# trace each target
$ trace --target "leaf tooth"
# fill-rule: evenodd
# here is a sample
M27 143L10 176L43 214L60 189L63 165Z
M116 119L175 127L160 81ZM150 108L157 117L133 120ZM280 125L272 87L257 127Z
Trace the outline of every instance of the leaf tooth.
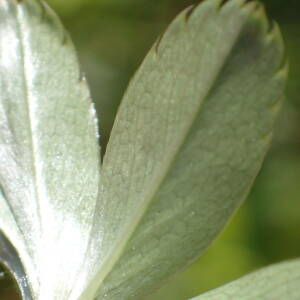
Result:
M274 73L272 80L276 82L277 80L278 84L284 84L286 87L286 82L285 80L287 77L288 76L289 64L287 59L283 59L283 61L281 65L279 65L279 68ZM275 100L273 104L270 107L270 111L275 115L277 115L281 108L285 99L285 97L284 95L280 95L277 100Z
M56 14L49 5L43 1L38 0L34 1L22 0L17 0L19 4L23 6L23 9L32 15L34 15L40 17L41 24L42 23L47 23L54 28L54 30L61 33L61 37L62 45L64 45L69 44L70 40L69 36Z
M259 2L256 0L243 0L243 2L242 7L246 7L251 6L254 12L255 11L261 9L262 6L263 8L263 5Z
M276 22L275 22L268 17L265 7L262 3L255 1L256 2L250 1L252 2L248 2L243 6L246 8L250 9L251 13L251 16L255 22L256 21L261 27L261 35L263 36L267 36L268 38L269 33L273 31L276 26ZM279 35L281 36L280 29L279 31Z
M282 52L283 62L282 60L282 65L285 65L286 63L286 57L284 43L283 37L281 33L281 31L278 24L275 21L274 23L273 21L272 26L268 32L267 35L266 41L270 46L275 47Z
M282 61L279 62L278 66L275 67L274 78L277 77L281 80L287 77L288 69L288 63L285 52L284 40L279 26L277 22L268 18L264 5L258 2L254 1L247 1L246 7L250 5L255 4L252 8L252 12L251 16L253 20L257 22L260 26L260 30L261 30L260 34L263 43L265 47L272 48L279 53L277 55L282 57Z
M221 0L218 6L221 10L222 8L222 7L226 5L229 1L232 1L230 0Z
M274 74L274 79L282 80L288 76L289 67L289 63L287 59L286 59L282 61L284 62L283 63Z
M170 27L174 26L174 22L182 22L182 20L185 25L189 24L189 22L193 15L193 13L199 6L203 7L204 6L209 9L209 8L216 9L220 0L198 0L198 3L192 4L194 5L189 6L179 14L179 16L171 23L167 26L163 33L159 36L157 40L154 44L153 49L154 49L156 54L159 54L159 50L161 42L165 36L166 32L168 32L170 28Z
M47 14L48 7L44 1L41 1L40 3L41 15L40 13L41 17L41 20L44 20L46 18Z
M254 11L260 7L261 5L262 4L255 0L217 0L219 1L218 6L219 9L222 9L228 5L236 5L242 8L250 6Z
M195 4L191 6L186 9L185 17L185 21L188 22L195 9L200 5L202 4L203 0L201 0L200 2ZM204 1L208 1L206 0L204 0Z
M68 46L70 45L70 41L71 41L68 33L64 30L63 31L62 46Z
M267 145L270 145L273 138L274 133L273 132L272 130L271 132L270 132L266 134L261 137L261 142L262 142Z
M283 102L284 98L282 95L281 98L280 96L276 102L275 100L275 102L271 107L270 109L272 113L276 115L280 110L284 101Z
M284 44L284 40L282 35L278 23L272 21L272 25L267 35L266 42L267 46L276 49L279 53L279 54L282 58L274 72L274 79L282 80L288 76L289 66L289 62L286 54L286 50Z
M159 47L164 34L161 34L157 39L157 40L154 45L154 51L155 49L154 53L157 54L159 53Z

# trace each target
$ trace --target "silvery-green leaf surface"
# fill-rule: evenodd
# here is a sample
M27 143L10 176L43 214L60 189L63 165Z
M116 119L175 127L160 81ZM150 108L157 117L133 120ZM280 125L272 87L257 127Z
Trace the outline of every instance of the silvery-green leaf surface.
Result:
M262 6L257 1L235 0L224 1L208 0L195 7L190 8L178 16L157 44L151 50L131 82L118 112L102 166L100 198L97 205L91 243L88 254L89 260L84 274L89 274L90 285L80 299L89 299L96 295L98 299L142 299L143 295L174 273L178 272L200 255L208 247L247 194L259 170L271 140L274 121L282 101L286 74L286 69L282 39L277 25L268 21Z
M298 300L300 293L300 260L293 260L288 262L272 265L252 273L216 289L203 294L191 300L232 300L236 299L243 300Z
M74 49L60 22L48 7L36 0L1 0L0 5L0 194L0 231L12 244L17 251L26 272L30 290L34 299L51 300L57 299L61 300L68 299L81 269L90 236L91 224L98 192L99 180L99 152L96 123L93 108L86 83L79 69Z
M120 108L104 160L101 187L98 198L99 160L94 113L84 79L82 79L73 48L59 22L49 9L35 0L3 0L0 4L0 114L0 188L0 226L6 246L11 244L17 251L26 273L32 298L45 300L86 299L135 299L173 273L180 270L205 250L247 193L258 171L269 144L275 117L280 106L286 70L283 63L283 48L278 29L275 25L270 28L260 4L243 0L218 1L210 0L181 14L171 25L160 42L150 52L131 83Z

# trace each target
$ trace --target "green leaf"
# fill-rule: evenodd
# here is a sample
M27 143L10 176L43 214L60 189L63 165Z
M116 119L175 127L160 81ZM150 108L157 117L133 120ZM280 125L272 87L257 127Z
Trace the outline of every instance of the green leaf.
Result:
M89 269L91 284L80 299L92 299L95 293L99 299L141 299L149 290L160 285L163 280L182 269L201 255L215 238L247 194L260 168L271 139L274 122L282 101L287 70L284 58L283 42L277 25L268 21L262 6L257 1L235 0L224 1L208 0L195 7L189 8L177 17L167 30L161 40L154 45L131 82L118 112L102 167L102 187L97 207L90 249L87 255L91 259L85 268Z
M144 293L172 274L179 271L203 252L217 235L239 204L246 196L257 173L270 143L274 121L281 104L286 72L283 56L283 46L278 27L268 23L262 7L256 1L236 0L207 0L197 7L189 8L174 21L163 37L152 49L131 83L120 108L103 163L101 184L99 189L99 151L97 141L94 111L85 81L80 72L74 50L60 23L50 10L37 0L3 0L0 4L0 147L0 228L5 247L11 244L17 251L26 273L33 299L85 299L132 299L141 298ZM0 251L0 260L5 260Z
M262 299L267 300L282 299L295 300L299 299L300 288L300 259L273 265L252 273L216 289L203 294L197 297L193 298L193 300L220 300L239 299L243 300L250 299Z
M57 18L48 7L36 0L2 0L0 4L0 163L0 186L2 194L0 201L0 229L17 250L26 272L34 299L68 299L80 271L88 244L99 184L99 148L96 136L97 132L95 114L85 80L80 71L73 46Z

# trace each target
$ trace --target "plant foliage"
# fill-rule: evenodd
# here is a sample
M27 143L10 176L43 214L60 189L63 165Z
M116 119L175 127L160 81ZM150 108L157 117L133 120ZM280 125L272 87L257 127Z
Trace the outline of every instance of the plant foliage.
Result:
M205 251L247 194L259 170L271 140L274 123L282 101L287 70L282 39L277 25L268 21L262 6L257 1L235 0L207 0L182 12L152 48L131 82L121 104L101 167L95 113L84 76L80 70L72 43L54 13L42 2L35 0L3 0L0 4L0 111L1 115L0 126L0 227L7 244L11 243L16 250L24 267L15 271L24 291L23 297L42 300L139 299L171 275L181 270ZM1 257L3 262L14 271L13 259Z

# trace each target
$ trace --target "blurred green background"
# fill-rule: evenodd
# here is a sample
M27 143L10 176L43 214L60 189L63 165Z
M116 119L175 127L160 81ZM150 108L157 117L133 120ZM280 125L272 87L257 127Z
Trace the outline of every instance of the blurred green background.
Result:
M276 20L281 26L287 46L287 51L290 62L290 76L287 89L287 99L284 110L278 123L274 142L249 198L233 218L227 227L206 253L184 272L175 276L168 281L165 286L145 300L183 300L236 278L248 272L271 263L300 256L300 101L300 0L265 0L264 2L270 16ZM141 62L148 49L170 21L184 8L196 2L191 0L48 0L49 4L56 10L72 37L77 48L81 63L86 73L97 108L100 121L102 147L104 152L115 114L122 96L130 78ZM0 299L19 299L13 295L13 286L0 270Z

